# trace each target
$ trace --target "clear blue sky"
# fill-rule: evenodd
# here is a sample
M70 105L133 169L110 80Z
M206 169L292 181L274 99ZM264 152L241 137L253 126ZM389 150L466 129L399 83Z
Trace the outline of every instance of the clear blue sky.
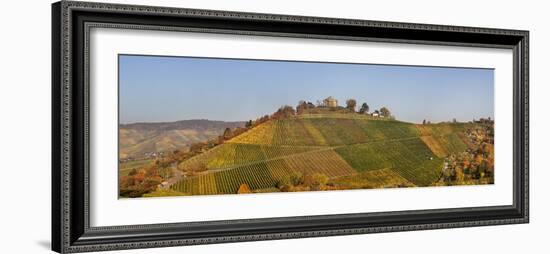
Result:
M233 121L243 121L271 113L283 105L296 106L299 100L315 102L331 95L339 100L339 104L343 105L348 98L355 98L359 105L366 101L372 110L385 106L400 120L418 123L425 119L435 122L448 121L455 117L458 121L468 121L474 118L487 117L494 118L494 78L492 69L450 68L383 65L249 60L200 58L119 55L119 109L121 123L174 121L192 119L203 119Z

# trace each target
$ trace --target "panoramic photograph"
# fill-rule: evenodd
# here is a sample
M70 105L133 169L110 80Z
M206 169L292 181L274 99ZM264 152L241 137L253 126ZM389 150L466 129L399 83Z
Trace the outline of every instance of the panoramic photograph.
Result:
M394 188L494 184L494 69L314 62L136 55L119 55L119 95L118 168L119 198L242 194Z

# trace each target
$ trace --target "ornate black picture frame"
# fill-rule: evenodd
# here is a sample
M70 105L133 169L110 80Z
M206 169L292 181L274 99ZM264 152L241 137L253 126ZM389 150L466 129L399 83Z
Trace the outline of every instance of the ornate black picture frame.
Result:
M63 1L52 5L52 250L63 253L203 244L356 234L523 223L529 222L529 117L528 74L529 70L528 31L357 20L218 11L111 4ZM290 37L383 42L432 45L446 45L513 49L513 93L513 166L514 176L513 206L501 206L366 213L220 221L103 227L91 227L89 222L90 210L89 175L89 137L88 62L89 44L87 35L91 27L112 27L134 29L220 33Z

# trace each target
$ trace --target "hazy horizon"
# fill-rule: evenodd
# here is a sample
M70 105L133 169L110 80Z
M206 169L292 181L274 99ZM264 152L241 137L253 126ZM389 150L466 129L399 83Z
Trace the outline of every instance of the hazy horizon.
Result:
M401 121L420 123L424 119L434 122L449 121L455 118L459 121L464 122L483 117L494 117L494 100L493 69L409 66L277 61L152 56L119 55L119 114L120 124L163 122L170 122L186 120L245 121L275 112L282 105L296 106L300 100L315 102L331 96L337 99L340 106L345 106L346 99L352 98L357 101L357 109L366 101L372 111L385 106Z

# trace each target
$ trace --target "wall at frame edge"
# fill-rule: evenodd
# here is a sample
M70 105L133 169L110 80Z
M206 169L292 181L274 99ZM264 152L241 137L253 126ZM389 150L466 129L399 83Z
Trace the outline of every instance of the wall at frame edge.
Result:
M335 253L349 251L436 253L528 252L546 249L543 240L547 238L543 230L550 225L550 205L545 197L550 191L550 184L545 183L550 176L547 164L544 160L550 122L543 109L550 106L548 100L550 79L545 70L550 64L550 34L543 21L548 19L543 1L478 1L466 0L450 2L417 0L413 1L355 1L347 0L333 1L305 0L252 1L240 0L227 1L219 0L117 0L109 2L242 11L394 21L520 29L531 30L531 204L531 223L526 225L501 226L364 235L215 245L127 251L119 253L190 253ZM2 174L2 210L0 218L0 235L5 239L0 247L0 253L49 253L50 225L50 35L50 0L9 1L3 4L4 13L0 18L2 38L0 60L2 71L0 75L0 167Z

